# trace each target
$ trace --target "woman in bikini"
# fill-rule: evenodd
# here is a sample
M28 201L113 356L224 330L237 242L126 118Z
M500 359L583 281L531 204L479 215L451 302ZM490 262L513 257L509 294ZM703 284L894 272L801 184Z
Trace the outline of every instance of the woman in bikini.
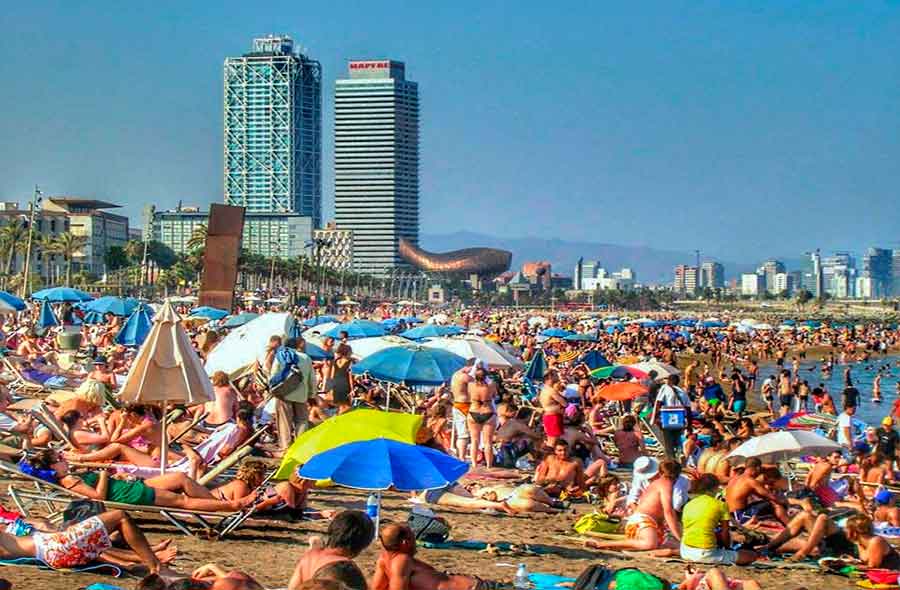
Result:
M474 368L473 382L468 383L470 406L467 421L471 443L470 454L472 466L478 465L478 452L482 449L486 467L490 469L493 465L493 437L496 426L496 413L494 407L496 388L493 382L488 380L486 370L477 362Z

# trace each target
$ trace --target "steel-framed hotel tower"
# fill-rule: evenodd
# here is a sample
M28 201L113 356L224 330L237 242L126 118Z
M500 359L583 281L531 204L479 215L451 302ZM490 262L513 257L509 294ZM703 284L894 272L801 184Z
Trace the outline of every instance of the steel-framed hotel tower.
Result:
M336 80L335 101L335 220L338 228L353 230L353 263L356 271L383 277L397 267L409 267L398 254L400 239L405 238L417 246L419 233L419 103L417 83L405 79L405 64L390 60L350 61L349 78Z
M224 186L226 204L246 207L247 212L296 214L311 217L315 228L321 226L321 64L299 52L295 52L292 39L283 35L254 39L252 51L240 57L226 58L224 66Z

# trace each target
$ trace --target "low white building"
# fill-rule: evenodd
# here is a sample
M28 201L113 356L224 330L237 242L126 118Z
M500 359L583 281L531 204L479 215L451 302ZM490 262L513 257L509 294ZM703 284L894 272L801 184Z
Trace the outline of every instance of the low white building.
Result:
M741 275L741 295L755 297L759 296L765 289L765 276L755 273L745 273Z

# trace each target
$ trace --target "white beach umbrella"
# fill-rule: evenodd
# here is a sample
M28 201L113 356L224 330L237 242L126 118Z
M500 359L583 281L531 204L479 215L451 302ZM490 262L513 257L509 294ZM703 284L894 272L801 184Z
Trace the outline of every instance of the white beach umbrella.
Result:
M352 350L352 356L357 359L361 360L371 355L384 349L392 347L409 345L410 341L408 339L393 335L361 338L352 340L349 344Z
M180 316L175 312L170 303L166 303L154 317L151 330L138 352L119 393L119 399L127 403L160 403L163 408L161 472L165 474L167 451L167 442L165 416L169 402L197 405L212 400L214 396L212 386L201 361L180 322Z
M803 430L783 430L769 433L752 438L730 452L727 458L732 459L745 459L756 456L765 462L774 463L805 455L816 455L823 456L832 451L842 449L836 442L815 433Z
M628 365L628 366L639 370L648 373L651 371L655 371L658 379L664 379L672 375L680 375L681 371L673 366L654 359L649 360Z
M426 323L443 325L449 322L449 318L446 314L442 313L438 313L428 318Z
M495 343L480 337L467 336L460 338L450 338L446 337L430 338L423 343L424 347L437 348L452 352L466 359L477 358L483 360L491 369L505 369L523 367L524 363L508 353Z
M294 318L288 313L265 313L228 333L225 337L208 355L206 365L206 372L210 375L219 370L223 371L233 378L247 370L254 362L263 360L270 337L276 335L281 336L284 340L290 335L295 322Z

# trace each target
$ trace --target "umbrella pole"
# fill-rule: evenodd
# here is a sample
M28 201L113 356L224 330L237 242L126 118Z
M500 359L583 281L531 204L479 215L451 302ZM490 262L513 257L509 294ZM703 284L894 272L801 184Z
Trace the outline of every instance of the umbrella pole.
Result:
M163 412L162 425L161 440L160 472L161 476L166 474L167 452L168 447L167 424L167 400L163 400Z
M382 494L379 490L376 495L378 508L376 515L375 524L375 532L377 538L379 535L382 504Z
M385 411L390 411L390 404L391 390L393 386L390 383L387 388L386 398L386 402Z

